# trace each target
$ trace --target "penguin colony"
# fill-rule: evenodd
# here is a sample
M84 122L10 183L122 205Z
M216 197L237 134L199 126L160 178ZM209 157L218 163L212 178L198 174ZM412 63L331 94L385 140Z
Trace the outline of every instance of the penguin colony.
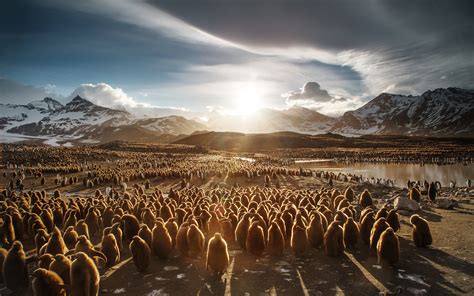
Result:
M133 264L138 272L146 273L154 259L165 260L177 254L185 259L198 257L205 261L205 267L212 274L223 275L230 264L229 244L237 245L251 256L259 257L267 255L278 257L289 251L296 257L305 257L311 248L319 249L328 256L342 256L347 249L368 248L380 265L394 265L400 261L400 245L396 232L401 228L397 211L383 207L378 210L374 207L371 193L367 189L358 194L349 186L344 192L324 187L314 190L297 190L281 189L269 186L276 174L313 175L302 170L293 170L263 165L256 169L244 164L230 163L226 172L221 168L221 174L233 174L249 178L263 174L267 176L263 187L245 187L235 186L230 189L218 188L207 190L184 183L180 189L171 189L167 195L157 188L152 188L146 179L158 176L150 173L164 170L175 178L204 177L219 171L197 169L193 174L155 167L151 164L139 164L135 162L123 162L124 167L136 167L138 172L133 178L130 171L127 177L113 170L114 174L99 168L92 173L75 166L45 167L36 171L40 184L44 184L43 176L49 174L80 172L86 175L86 186L92 182L96 185L137 178L146 181L123 191L110 190L106 193L99 190L89 196L66 198L58 189L51 193L44 191L5 189L0 194L1 225L0 230L0 260L1 268L0 279L11 292L22 292L31 286L35 295L98 295L100 288L99 266L110 268L122 261L125 250L131 254ZM416 214L410 218L413 230L413 242L418 247L427 247L433 243L428 222ZM29 263L22 244L31 241L36 249L35 262ZM13 178L33 172L20 169ZM319 173L322 177L339 178L328 173ZM416 200L418 192L411 190L410 197ZM99 247L92 244L93 240L101 242ZM30 263L35 267L31 270L27 269ZM102 179L96 183L99 174Z

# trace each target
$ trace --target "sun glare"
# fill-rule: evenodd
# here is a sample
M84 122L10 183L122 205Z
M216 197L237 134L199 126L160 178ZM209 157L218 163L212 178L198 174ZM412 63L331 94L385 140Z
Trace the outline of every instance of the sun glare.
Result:
M247 116L253 114L262 107L262 103L260 95L258 90L254 84L248 84L243 87L239 92L238 96L235 100L235 112L241 115Z

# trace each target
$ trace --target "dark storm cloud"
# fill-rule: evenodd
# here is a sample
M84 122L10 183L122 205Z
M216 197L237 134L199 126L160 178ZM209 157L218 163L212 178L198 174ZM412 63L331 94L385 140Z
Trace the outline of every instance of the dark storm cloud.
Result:
M393 1L370 1L333 0L307 1L300 0L256 1L218 1L208 0L200 1L184 0L180 1L158 0L150 0L149 2L185 21L214 35L224 37L228 40L262 46L279 46L310 45L326 49L370 48L381 45L402 43L417 40L431 34L441 35L448 32L459 35L471 44L474 37L462 34L459 30L472 29L473 1L435 1L429 0L413 1L409 0Z
M318 1L214 1L210 0L198 1L187 1L150 0L149 2L189 24L216 36L255 49L260 53L288 55L298 57L298 53L293 53L295 48L309 48L318 50L304 55L305 58L346 65L357 71L367 84L367 92L373 95L385 90L418 93L430 88L451 86L472 87L474 72L474 24L474 1L467 0L457 1L408 0L394 1L352 1L348 0Z

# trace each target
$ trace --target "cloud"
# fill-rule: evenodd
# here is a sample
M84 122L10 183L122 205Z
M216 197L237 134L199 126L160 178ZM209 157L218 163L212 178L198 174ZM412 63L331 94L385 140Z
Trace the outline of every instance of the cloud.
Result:
M264 1L218 1L208 0L198 1L188 0L178 1L154 0L146 1L98 1L88 9L117 19L155 30L172 38L191 43L200 42L211 46L232 47L263 56L277 56L296 62L319 61L328 64L348 66L355 70L366 85L366 92L373 96L384 90L403 93L413 92L419 93L431 88L442 86L473 87L474 61L471 56L474 49L474 38L472 34L472 0L434 2L430 0L370 1L321 0L307 1L293 1L289 0L273 1L270 6Z
M355 74L351 69L324 65L318 63L302 64L295 64L284 59L274 57L243 62L236 64L226 63L207 65L191 65L171 77L173 82L159 85L160 92L166 94L172 93L176 98L187 98L192 96L192 103L202 106L211 105L218 105L230 110L240 98L247 88L251 87L256 90L261 105L272 108L282 108L286 107L285 99L280 96L290 89L296 89L311 77L321 77L321 81L317 81L332 90L335 95L351 97L362 92L360 81L352 78Z
M100 106L117 109L126 110L132 114L139 117L160 117L174 115L179 115L188 118L196 116L196 114L184 108L176 107L161 107L137 101L126 93L120 88L115 88L108 84L104 83L98 83L96 84L83 84L78 87L69 95L69 99L71 99L78 95Z
M292 101L305 100L317 102L329 102L332 98L328 92L320 87L319 83L315 82L307 82L303 87L300 92L291 92L286 95L286 100L288 104Z
M437 41L426 38L423 45L415 44L408 46L379 50L351 50L340 52L339 57L342 61L360 74L371 95L376 95L382 92L389 92L401 94L420 94L429 89L452 87L470 88L474 86L472 78L474 73L474 60L471 52L466 52L462 46L450 48L439 48Z
M0 103L26 104L32 101L41 100L46 97L51 97L60 100L64 98L60 95L54 92L55 88L50 85L43 87L37 87L29 85L22 84L15 81L4 78L0 78Z
M88 13L103 15L110 18L145 28L158 31L161 34L173 39L182 40L192 43L197 43L210 44L218 46L236 46L230 42L212 35L189 24L182 20L143 0L87 0L68 2L60 0L45 0L40 3L56 7L62 7L68 9L72 9Z
M105 83L98 83L96 84L83 84L78 87L70 94L69 98L73 98L78 95L89 100L94 103L101 106L112 108L117 108L126 106L129 107L135 107L139 104L133 98L129 96L120 88L115 88Z
M472 0L434 2L430 0L414 1L410 0L388 1L305 0L297 1L288 0L274 1L269 5L264 1L220 1L208 0L198 1L136 0L88 0L71 2L48 0L52 4L100 15L155 31L159 34L186 43L241 50L264 57L279 57L295 64L316 61L333 65L344 65L353 69L365 85L364 93L374 96L385 90L402 93L418 93L441 86L473 87L474 63L472 56L474 49L474 38L472 32Z
M285 98L286 103L288 107L299 106L316 110L326 115L333 116L340 116L346 111L353 110L363 105L367 101L357 95L350 98L338 95L332 95L326 90L322 89L318 82L308 82L297 92L290 92L281 95Z

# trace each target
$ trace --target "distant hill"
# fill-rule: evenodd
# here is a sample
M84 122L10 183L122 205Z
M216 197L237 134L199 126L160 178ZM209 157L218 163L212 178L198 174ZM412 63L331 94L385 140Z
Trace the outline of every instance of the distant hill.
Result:
M321 148L330 147L353 148L370 148L393 147L400 146L405 147L425 145L434 145L442 139L430 137L417 137L385 135L369 135L358 137L345 137L337 134L329 133L318 135L301 134L292 132L283 132L260 134L248 134L228 132L207 132L188 136L173 142L175 144L194 145L215 150L222 150L240 152L255 152L283 148ZM450 141L457 144L474 144L474 139L453 138L453 139L446 138L442 140L444 144Z
M211 114L207 123L210 129L216 131L227 131L251 133L268 133L282 131L288 131L312 134L319 134L324 133L330 130L337 119L322 114L314 110L296 106L288 109L279 110L273 109L262 109L254 114L247 116L237 116L217 114Z

